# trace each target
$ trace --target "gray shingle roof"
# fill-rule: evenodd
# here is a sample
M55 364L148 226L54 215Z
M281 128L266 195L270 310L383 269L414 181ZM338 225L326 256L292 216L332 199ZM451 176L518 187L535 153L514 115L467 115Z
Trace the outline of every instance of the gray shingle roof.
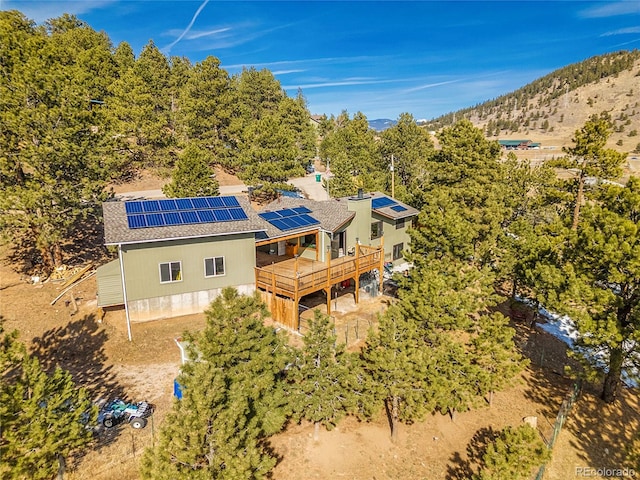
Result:
M326 201L317 201L300 198L280 197L279 199L272 202L264 207L260 212L275 211L283 209L304 206L311 210L310 216L314 218L320 222L320 228L330 232L334 232L355 216L355 213L347 210L347 202L333 199ZM267 231L268 238L275 238L318 228L318 225L314 225L297 229L282 231L267 222L264 222L268 224Z
M269 224L258 216L251 206L247 198L243 196L235 196L249 219L234 221L203 223L156 227L129 229L124 201L109 201L103 203L103 208L105 244L109 245L118 244L141 243L175 239L204 237L256 232L266 230Z

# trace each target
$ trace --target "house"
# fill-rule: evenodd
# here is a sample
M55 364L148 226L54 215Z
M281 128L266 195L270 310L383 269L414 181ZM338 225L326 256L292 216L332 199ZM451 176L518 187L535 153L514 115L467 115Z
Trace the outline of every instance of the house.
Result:
M354 296L357 303L361 275L374 270L382 271L386 263L402 263L402 253L409 245L408 227L419 211L378 192L366 194L360 192L356 196L320 201L283 196L256 213L246 197L238 196L104 202L105 244L118 247L118 259L98 268L98 306L124 305L128 323L202 312L224 287L232 286L244 293L260 290L275 319L293 329L298 328L298 309L303 296L320 291L326 292L328 312L332 292L336 285L347 280L355 284Z
M232 286L245 293L255 290L254 276L255 260L255 235L264 229L264 223L253 210L247 198L230 196L132 201L112 201L103 203L105 244L118 247L118 259L99 268L97 272L98 286L98 306L125 305L128 321L141 321L189 314L203 311L225 286Z
M541 144L537 142L533 142L530 140L498 140L501 147L507 150L521 150L540 149Z

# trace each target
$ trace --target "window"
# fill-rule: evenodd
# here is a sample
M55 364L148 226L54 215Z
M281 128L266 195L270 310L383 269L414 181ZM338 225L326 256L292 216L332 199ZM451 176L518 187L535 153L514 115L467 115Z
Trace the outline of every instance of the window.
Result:
M373 222L371 225L371 239L375 239L379 238L383 235L382 222L380 221L376 221L378 222Z
M211 258L204 258L205 268L205 277L220 276L225 275L225 266L224 257L215 257Z
M393 260L396 260L402 258L402 252L404 247L404 243L400 243L393 246Z
M162 263L159 265L160 269L160 283L166 283L182 281L181 268L181 262L175 262Z
M401 229L405 227L405 219L403 218L396 220L396 229Z
M315 248L316 248L315 241L316 243L316 235L314 234L308 234L301 239L302 241L301 245L304 247Z

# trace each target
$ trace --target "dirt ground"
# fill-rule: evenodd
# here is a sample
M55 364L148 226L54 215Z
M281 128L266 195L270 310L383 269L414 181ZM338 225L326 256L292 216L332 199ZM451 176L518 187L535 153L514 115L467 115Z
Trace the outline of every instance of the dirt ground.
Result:
M72 464L73 470L65 477L71 480L137 479L139 461L144 448L157 442L159 429L172 404L173 381L179 370L180 352L174 340L186 330L197 331L205 325L203 314L131 325L132 342L130 343L123 310L108 310L103 317L97 308L95 276L83 280L51 306L52 301L63 291L63 280L32 283L34 279L24 273L18 273L10 249L0 248L0 313L6 330L18 329L20 337L48 368L58 365L70 371L78 383L88 389L95 401L118 396L132 400L148 400L157 406L152 422L144 430L134 430L126 426L97 434L95 448ZM347 417L333 432L322 431L318 443L312 439L313 427L307 424L293 425L271 439L271 443L280 460L273 473L274 480L327 479L468 479L475 469L488 438L506 425L519 425L525 416L536 416L540 434L549 439L558 409L572 387L572 381L563 375L564 366L569 363L564 344L540 330L531 328L527 320L515 322L518 349L532 361L515 386L495 394L492 406L458 414L454 423L448 416L432 415L424 422L401 426L398 443L391 444L388 424L383 412L372 422L362 423ZM575 473L577 467L610 468L623 466L624 450L632 433L640 429L640 408L637 391L625 389L620 401L610 407L602 403L588 387L575 406L559 438L545 476L547 480L582 478ZM390 300L387 296L364 298L356 308L351 293L347 289L332 307L338 340L347 342L351 350L363 345L366 332ZM133 189L159 188L160 179L142 176ZM310 298L306 305L326 309L321 300ZM96 246L100 258L107 258L107 251ZM302 337L292 333L292 342L299 345ZM313 314L310 310L303 313L303 319Z

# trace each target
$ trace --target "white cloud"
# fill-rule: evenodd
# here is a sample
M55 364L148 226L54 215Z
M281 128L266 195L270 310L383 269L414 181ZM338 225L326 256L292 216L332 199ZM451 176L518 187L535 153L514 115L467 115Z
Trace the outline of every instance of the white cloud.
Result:
M623 28L616 30L604 33L599 36L603 37L616 35L633 34L640 33L640 26L636 26L638 27L633 27Z
M28 1L0 0L0 9L5 10L17 10L21 12L28 18L38 23L42 23L50 19L59 17L65 13L78 16L94 10L101 9L111 4L116 3L116 0L68 1Z
M272 72L273 76L282 75L296 73L301 73L307 71L303 69L291 69L289 70L277 70Z
M621 0L623 1L614 2L599 6L586 9L580 12L580 16L584 18L599 18L617 16L623 15L640 14L640 2L637 0Z
M207 31L195 32L191 31L186 37L188 40L192 40L223 33L231 31L230 27L221 28Z
M299 88L306 89L325 88L330 87L351 86L358 85L372 85L377 84L394 83L399 81L397 80L378 80L372 79L370 80L353 80L331 81L324 82L318 83L313 83L297 85L293 85L283 86L284 89L295 89Z
M175 40L167 46L162 49L166 53L170 52L171 48L181 41L189 32L200 14L209 1L210 0L205 0L199 7L196 11L189 24L176 40Z

